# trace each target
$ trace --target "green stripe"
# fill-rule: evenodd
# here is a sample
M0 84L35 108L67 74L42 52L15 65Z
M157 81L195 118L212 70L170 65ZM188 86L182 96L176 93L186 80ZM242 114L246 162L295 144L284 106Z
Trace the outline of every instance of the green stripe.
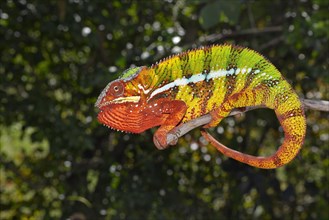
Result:
M183 76L187 76L191 75L191 72L189 64L189 57L187 52L185 52L181 54L180 53L179 57L181 64L181 68L183 72Z
M204 48L204 59L203 70L207 73L209 73L211 68L212 54L212 49L211 47L208 47Z

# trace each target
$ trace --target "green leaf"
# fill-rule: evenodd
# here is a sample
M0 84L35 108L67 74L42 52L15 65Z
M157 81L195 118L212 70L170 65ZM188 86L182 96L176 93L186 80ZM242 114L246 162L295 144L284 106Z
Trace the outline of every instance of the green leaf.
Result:
M199 21L202 26L204 29L208 29L215 26L221 22L224 22L229 23L233 25L237 23L238 21L241 9L241 5L242 4L237 1L232 1L218 0L209 3L201 9Z
M80 202L90 208L91 206L92 208L92 205L90 201L86 198L81 196L77 196L73 195L75 196L69 196L67 199L70 201L76 201Z
M217 1L220 3L220 12L227 18L226 22L227 22L233 25L237 24L238 20L240 15L241 9L242 4L238 1L232 1L221 0ZM221 19L221 21L225 21L224 20Z
M210 28L218 24L220 20L220 3L219 1L215 1L208 4L204 7L202 9L200 13L200 16L199 21L203 28L206 29Z

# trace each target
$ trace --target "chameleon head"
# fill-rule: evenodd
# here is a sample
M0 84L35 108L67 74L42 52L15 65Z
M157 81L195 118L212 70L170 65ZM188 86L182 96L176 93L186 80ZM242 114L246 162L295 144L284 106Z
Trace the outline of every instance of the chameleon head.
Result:
M154 119L147 123L148 109L150 108L146 108L146 93L149 86L145 81L145 76L148 75L148 68L144 67L135 67L124 71L120 78L109 83L103 90L96 101L95 106L100 109L97 117L99 122L113 129L127 132L138 133L143 132L143 131L155 126L154 122L157 123Z

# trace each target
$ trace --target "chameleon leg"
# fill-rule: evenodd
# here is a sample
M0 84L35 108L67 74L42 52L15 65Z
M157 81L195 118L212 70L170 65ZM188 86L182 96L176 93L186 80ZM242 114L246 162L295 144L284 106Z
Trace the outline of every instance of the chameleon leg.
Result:
M155 132L153 139L153 141L155 145L159 150L164 149L168 146L167 141L167 134L181 121L184 116L186 112L187 107L185 102L183 101L178 100L174 100L172 101L168 101L161 104L162 114L168 114L167 118L166 119L161 125L159 129ZM176 144L174 143L169 143L172 144Z

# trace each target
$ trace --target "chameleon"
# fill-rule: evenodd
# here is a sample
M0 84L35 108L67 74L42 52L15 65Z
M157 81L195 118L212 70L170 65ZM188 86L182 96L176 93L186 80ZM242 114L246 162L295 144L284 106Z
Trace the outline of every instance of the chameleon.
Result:
M233 109L242 108L250 106L262 106L274 110L284 132L284 138L283 142L276 152L272 155L264 157L253 156L236 151L223 145L217 141L206 132L200 132L207 140L226 156L251 166L266 169L273 169L285 165L295 158L300 150L305 138L306 130L306 120L302 104L298 96L291 86L272 63L259 53L251 49L235 45L225 44L206 46L167 57L150 66L133 67L124 71L119 78L109 83L103 90L94 105L100 110L97 116L99 122L110 128L131 133L140 133L153 127L160 126L154 134L153 139L155 146L159 149L165 149L168 145L166 139L171 130L180 124L207 114L211 115L211 121L203 127L208 128L217 126L223 118L227 117Z

